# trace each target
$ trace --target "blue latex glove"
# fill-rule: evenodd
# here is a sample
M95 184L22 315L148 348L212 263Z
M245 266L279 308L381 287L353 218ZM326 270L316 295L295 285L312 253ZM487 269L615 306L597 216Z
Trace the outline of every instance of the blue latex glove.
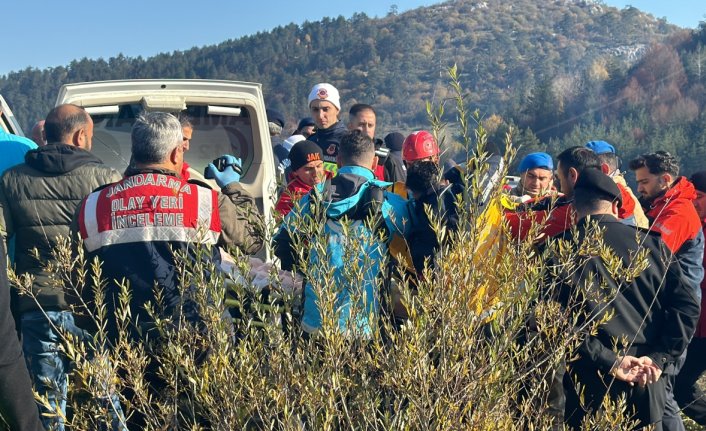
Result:
M213 163L208 164L205 174L206 178L214 178L219 187L223 188L232 183L240 181L241 175L237 172L234 169L231 165L234 164L241 168L242 168L242 162L240 158L237 158L231 155L225 155L223 156L227 161L228 166L222 172L217 170Z

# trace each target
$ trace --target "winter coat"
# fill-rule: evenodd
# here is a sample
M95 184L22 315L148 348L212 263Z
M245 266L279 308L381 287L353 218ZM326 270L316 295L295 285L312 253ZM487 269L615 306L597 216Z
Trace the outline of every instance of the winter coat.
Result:
M151 319L142 305L150 301L154 302L154 284L163 290L165 312L169 315L180 300L178 261L174 253L181 253L190 261L210 260L218 266L221 257L217 246L237 246L246 254L256 253L262 245L261 228L253 199L236 183L231 183L219 193L201 183L184 181L174 172L149 169L131 169L123 180L106 186L92 193L83 200L74 221L73 229L80 234L89 260L98 257L102 263L102 276L106 283L106 291L108 315L112 317L121 279L129 281L132 292L133 321L143 324L143 330L151 327ZM108 317L108 334L112 340L117 334L114 318ZM93 303L92 289L83 288L84 300L89 304ZM202 244L206 250L201 254L193 244ZM196 322L198 316L193 313L186 318Z
M368 333L373 323L368 318L377 315L379 308L379 294L375 280L381 269L381 256L388 254L388 247L395 237L405 237L409 222L406 203L400 196L383 190L379 213L387 233L385 242L376 242L373 251L366 256L357 256L356 251L339 244L334 244L335 252L324 255L333 269L334 285L340 289L337 298L336 309L339 313L339 328L346 331L351 305L351 296L354 291L362 296L361 312L356 323ZM329 200L321 200L320 207L325 209L326 220L321 220L324 233L330 225L329 221L337 220L355 210L370 187L385 188L392 184L376 180L371 170L357 166L344 166L339 169L337 175L328 182L317 186L316 190L320 195L329 196ZM312 192L301 199L299 209L289 213L274 240L275 255L281 260L281 267L285 270L292 270L297 260L297 253L294 247L293 237L299 234L297 224L312 219L315 214ZM321 319L316 292L311 282L307 282L304 289L304 301L302 326L306 332L315 332L321 327ZM355 260L351 262L343 262L344 255L354 259L358 258L357 268L366 268L362 286L349 284L342 272L345 265L356 265ZM310 271L315 272L321 265L317 263L320 258L313 249L309 255ZM365 229L359 225L350 229L357 229L353 235L365 235ZM351 252L353 256L348 256L346 252ZM322 238L328 242L331 238Z
M703 277L700 284L701 294L701 308L702 312L699 319L698 325L696 330L695 337L702 338L706 338L706 277ZM706 218L702 222L702 232L706 237ZM706 253L704 253L702 266L706 272Z
M426 263L431 268L435 268L435 256L440 246L437 235L428 217L426 208L428 207L432 214L436 215L448 232L454 232L458 230L459 214L457 206L457 195L463 192L455 185L444 186L438 185L431 188L422 196L410 199L408 203L411 222L410 231L408 238L409 249L414 267L419 277L422 273Z
M548 196L535 203L534 201L530 208L524 209L520 211L506 211L505 215L508 225L511 237L517 240L524 241L529 233L534 224L545 223L539 234L543 234L538 238L538 242L543 242L548 238L559 234L570 228L575 222L575 212L573 206L573 199L569 199L562 195L556 199L552 196Z
M317 129L315 133L308 138L308 140L319 145L323 153L324 166L327 171L335 173L337 169L337 158L339 145L342 137L349 131L343 122L339 120L337 123L326 129Z
M280 196L275 207L276 211L283 217L287 215L291 211L295 204L300 198L308 193L314 187L304 183L298 178L293 178L289 183L285 191Z
M633 388L621 382L614 382L608 373L618 360L616 351L638 357L647 356L663 370L671 366L686 348L695 330L700 310L700 302L697 294L683 279L680 266L670 259L671 255L657 235L622 223L611 215L590 216L603 232L602 239L627 268L641 249L648 250L647 259L649 265L632 280L619 282L611 277L605 262L599 255L580 255L577 269L566 272L560 267L555 293L561 305L575 312L581 311L577 322L579 326L589 319L611 314L610 320L599 326L595 334L587 334L577 352L577 359L569 364L570 378L576 378L585 385L586 402L596 408L610 383L612 396L622 390L630 408L638 407L637 414L643 425L660 420L664 409L664 388L662 380L649 385L646 390L633 392ZM573 250L580 251L590 226L588 217L578 221L576 236L570 229L556 238L567 242ZM586 285L591 294L577 294L576 287ZM624 346L620 340L628 340ZM559 264L554 260L551 265Z
M119 180L121 175L115 170L104 165L99 158L87 151L71 145L54 143L28 152L25 157L25 163L14 167L5 172L0 182L0 205L2 209L0 224L3 236L16 236L16 252L15 256L16 270L19 274L30 274L34 276L33 291L44 310L64 310L67 306L62 289L47 270L47 265L56 261L52 256L61 236L69 238L71 220L81 200L99 186ZM33 299L28 296L20 296L17 313L39 309ZM38 254L33 253L36 247Z
M646 214L651 223L651 229L660 233L664 242L673 253L677 253L685 242L696 237L701 230L701 222L693 204L696 194L693 184L685 177L680 177L665 193L658 197L648 206Z
M650 229L660 233L663 240L678 260L684 275L694 290L700 294L700 285L704 276L704 269L702 265L704 250L704 235L702 231L702 224L693 204L696 194L693 184L684 177L680 177L673 186L651 203L646 214L650 222Z

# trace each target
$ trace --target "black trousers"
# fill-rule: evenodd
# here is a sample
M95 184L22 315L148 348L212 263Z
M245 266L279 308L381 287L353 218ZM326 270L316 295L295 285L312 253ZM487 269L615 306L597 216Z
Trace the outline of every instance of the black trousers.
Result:
M706 395L697 384L698 379L706 370L706 338L693 338L688 348L685 362L676 378L674 390L674 395L677 402L685 414L696 422L701 425L706 425Z
M612 376L599 374L598 370L586 364L580 365L576 364L572 366L564 377L564 388L566 392L566 401L565 420L571 429L579 429L583 417L600 409L603 398L607 395L615 401L622 395L626 396L627 406L634 414L633 418L639 421L638 428L651 424L655 424L657 430L661 430L666 398L666 380L661 378L656 382L645 387L633 386L621 381L613 380ZM577 382L584 386L584 403L582 403L576 389Z

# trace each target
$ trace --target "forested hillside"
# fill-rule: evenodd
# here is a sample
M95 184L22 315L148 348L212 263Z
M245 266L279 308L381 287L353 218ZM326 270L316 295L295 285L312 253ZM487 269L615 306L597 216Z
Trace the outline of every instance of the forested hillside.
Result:
M306 113L306 95L315 82L327 81L340 88L344 111L357 101L373 104L379 111L379 133L423 127L426 123L425 101L440 102L451 95L445 70L457 63L469 106L482 112L489 130L499 136L509 123L519 126L524 150L549 147L552 151L590 137L612 139L629 154L659 146L685 155L705 146L703 107L706 100L702 78L704 33L692 34L630 7L620 10L589 0L457 0L396 15L393 8L386 18L373 19L359 13L348 20L341 17L297 25L293 24L219 44L145 58L80 59L68 65L42 70L28 69L0 77L0 89L25 127L43 116L53 104L60 84L71 82L134 78L215 78L262 82L268 106L283 110L292 124Z

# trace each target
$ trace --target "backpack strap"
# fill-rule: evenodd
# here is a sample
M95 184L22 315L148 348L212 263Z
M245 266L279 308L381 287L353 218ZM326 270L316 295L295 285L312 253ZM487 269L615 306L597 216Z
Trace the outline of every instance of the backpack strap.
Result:
M326 220L327 218L324 202L329 202L332 195L331 178L327 178L320 192L316 186L309 192L310 200L310 212L313 217L318 220Z

